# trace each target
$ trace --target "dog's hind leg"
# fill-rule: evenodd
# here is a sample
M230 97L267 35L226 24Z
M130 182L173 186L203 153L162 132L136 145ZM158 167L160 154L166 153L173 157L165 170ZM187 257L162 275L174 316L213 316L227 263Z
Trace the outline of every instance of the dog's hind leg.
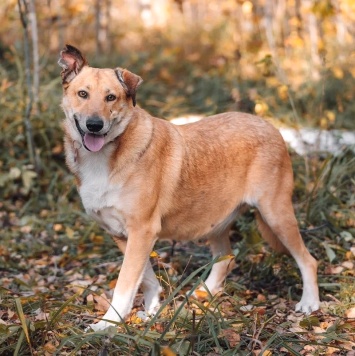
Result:
M303 292L301 300L296 306L296 310L308 313L319 309L319 294L317 282L317 261L311 256L304 243L299 231L290 196L287 192L283 194L282 184L274 195L270 191L262 197L258 203L257 207L260 213L258 217L260 230L265 239L270 242L273 247L280 251L288 251L294 258L301 272L303 283Z
M146 311L150 314L154 314L160 306L160 293L162 292L162 288L159 283L157 279L151 264L149 260L146 266L141 284L141 288L143 292L144 296L144 302ZM123 238L114 237L115 242L123 254L125 253L127 243L127 239Z
M208 238L213 259L220 257L227 256L231 256L231 258L226 257L226 258L214 264L208 277L205 282L205 285L208 291L213 295L217 293L223 289L223 284L229 272L234 269L236 265L234 260L231 255L232 253L230 241L229 236L230 225L221 233L216 234ZM205 287L201 286L198 290L205 291Z

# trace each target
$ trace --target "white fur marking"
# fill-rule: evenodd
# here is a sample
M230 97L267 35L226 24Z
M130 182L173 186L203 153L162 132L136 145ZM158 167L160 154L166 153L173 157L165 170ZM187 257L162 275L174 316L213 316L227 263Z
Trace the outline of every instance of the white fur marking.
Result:
M83 152L81 159L80 170L81 185L79 191L83 205L88 215L92 217L99 225L111 234L120 236L125 234L124 221L120 213L122 208L120 196L121 194L121 186L118 184L110 184L109 177L109 170L107 149L102 152Z

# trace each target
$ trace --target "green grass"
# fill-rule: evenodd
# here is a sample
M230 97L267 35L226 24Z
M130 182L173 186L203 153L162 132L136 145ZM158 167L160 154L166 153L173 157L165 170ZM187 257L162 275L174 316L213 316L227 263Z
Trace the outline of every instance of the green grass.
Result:
M344 354L354 346L355 320L347 318L347 312L355 305L354 288L355 276L350 264L355 262L354 251L355 237L354 196L355 159L352 151L345 150L337 156L326 155L304 158L292 153L295 176L294 206L307 246L319 261L319 278L321 297L325 303L321 311L307 318L292 311L301 294L299 274L294 262L288 257L275 255L261 243L250 213L236 221L232 241L238 267L228 278L224 293L205 303L185 298L185 292L196 287L212 267L207 248L190 244L176 246L174 256L169 256L170 244L157 245L160 257L152 260L164 288L165 307L150 321L144 322L135 317L135 312L143 308L138 301L130 320L108 333L85 331L85 327L103 313L93 298L109 290L109 284L117 278L122 257L109 237L87 218L83 211L72 177L65 168L60 124L63 114L59 107L61 91L55 59L51 57L42 73L41 100L31 118L37 151L42 169L37 173L29 160L22 118L26 102L22 59L18 53L11 52L10 61L0 67L2 77L12 84L0 96L2 116L0 139L0 220L1 231L0 264L0 355L75 355L80 353L87 355L169 355L169 349L180 355L251 355L261 351L265 353L301 355L307 347L312 355L322 355L333 350L334 354ZM151 51L103 60L95 65L119 63L143 76L145 81L138 94L138 103L156 116L171 117L193 112L208 114L239 108L230 94L236 86L240 92L245 110L252 111L256 103L248 95L250 89L257 88L259 99L268 104L268 113L292 125L294 110L288 102L279 98L277 88L270 85L268 76L242 82L231 65L223 71L204 62L182 61L183 54L172 49L163 50L167 43L160 43ZM319 87L319 83L311 83L293 96L300 117L311 118L304 124L317 126L323 116L314 115L322 102L324 109L335 112L339 109ZM348 95L339 98L345 108L331 127L350 128L354 124L349 115L353 104L347 101ZM327 76L326 87L334 91L333 78ZM343 88L348 88L353 79L346 75Z

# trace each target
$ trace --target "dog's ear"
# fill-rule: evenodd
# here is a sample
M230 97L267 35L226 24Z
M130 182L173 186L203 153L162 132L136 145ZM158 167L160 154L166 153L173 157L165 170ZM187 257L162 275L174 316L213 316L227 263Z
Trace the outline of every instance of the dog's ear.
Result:
M62 68L61 77L62 75L62 83L67 84L74 79L76 75L80 72L83 67L88 64L86 60L78 49L73 46L67 44L64 48L60 53L60 57L58 63Z
M136 93L137 89L141 84L144 80L139 76L125 69L120 68L116 68L115 71L116 74L127 95L128 96L132 98L133 105L135 106L136 104Z

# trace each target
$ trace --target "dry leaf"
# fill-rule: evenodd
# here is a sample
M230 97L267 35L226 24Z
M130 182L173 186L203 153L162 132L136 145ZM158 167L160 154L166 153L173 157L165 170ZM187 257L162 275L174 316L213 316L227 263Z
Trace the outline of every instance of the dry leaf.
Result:
M348 318L355 318L355 307L353 307L349 309L345 312L345 316Z
M46 352L46 354L51 355L55 353L57 349L55 345L54 346L50 340L49 342L48 342L44 345L44 349Z
M110 289L114 289L117 283L117 280L119 279L113 279L115 280L111 280L109 283L109 287Z
M94 295L95 307L96 310L99 311L106 312L110 306L110 304L108 300L104 294L102 295Z
M203 290L198 289L194 291L194 296L198 299L203 300L208 299L209 295L208 292Z
M230 345L230 347L236 347L240 341L240 334L238 333L233 329L229 328L230 329L222 329L222 336L227 340Z
M43 320L47 320L49 319L49 315L51 314L47 313L46 313L42 311L38 311L40 312L35 316L35 320L38 321Z
M342 263L342 266L346 268L346 269L353 270L354 268L354 263L350 261L346 261Z
M162 356L176 356L176 354L172 349L168 347L163 347L165 348L162 348L161 352Z
M62 230L63 229L63 225L61 224L54 224L53 226L53 230L56 232L58 232Z

